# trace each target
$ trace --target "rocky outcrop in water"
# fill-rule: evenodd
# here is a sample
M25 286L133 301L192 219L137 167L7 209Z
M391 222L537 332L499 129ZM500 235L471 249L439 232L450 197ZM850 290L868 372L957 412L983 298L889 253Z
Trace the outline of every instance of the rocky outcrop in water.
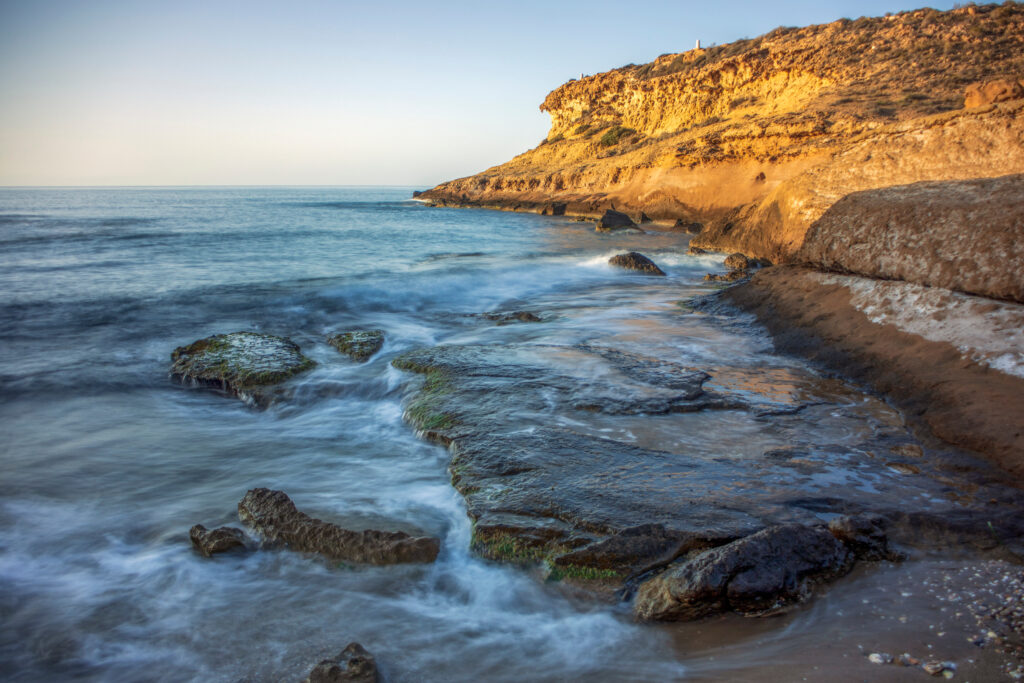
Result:
M206 557L225 552L245 548L245 537L243 532L239 529L231 527L221 527L210 530L198 523L190 529L189 536L194 548Z
M172 378L185 383L216 388L261 405L269 402L276 394L275 386L288 379L315 366L315 362L302 355L300 347L289 339L271 335L243 331L234 333L213 335L174 350L171 356L173 362L170 372Z
M385 335L383 330L376 329L372 330L359 330L342 333L328 337L327 342L341 352L360 362L367 360L380 350L383 346Z
M310 673L303 683L377 683L379 676L375 659L365 648L358 643L353 642L334 658L321 661Z
M628 229L639 230L633 220L627 214L611 209L607 209L596 225L596 230L600 232L609 232Z
M994 520L983 506L965 507L949 496L949 485L971 493L973 499L1016 501L1022 494L978 479L951 484L941 457L915 460L919 473L910 475L886 465L920 449L905 432L860 412L841 384L762 369L717 367L706 371L597 344L571 347L530 345L443 346L404 353L392 365L423 376L406 403L406 418L427 437L449 447L452 482L463 496L474 524L472 546L482 556L505 562L546 564L551 577L609 590L631 587L675 560L737 541L768 527L795 523L821 529L822 514L876 514L898 526L900 542L918 542L924 524L938 537L955 526L957 538L992 541L991 520L1002 538L1020 538L1024 521ZM715 443L675 451L669 441L655 448L605 436L608 421L643 415L650 430L674 414L728 410L731 420L755 420L781 431L790 447L739 457L729 455L741 446ZM848 418L865 430L859 442L823 443L819 423L852 412ZM852 525L847 537L871 539L871 531ZM749 391L758 386L777 387L764 394ZM698 434L687 439L702 444Z
M637 252L627 252L629 253L618 254L610 258L608 262L609 264L617 267L653 275L658 275L663 276L666 274L656 264L647 257Z
M846 573L853 564L853 555L838 539L822 527L787 524L767 528L740 540L698 554L674 565L663 573L641 585L634 603L634 613L639 620L691 620L722 611L763 614L803 601L814 583L828 581Z
M417 562L433 562L439 553L440 539L425 537L414 537L402 532L367 530L360 532L352 531L299 512L286 493L262 488L249 490L237 506L240 520L271 542L280 542L296 551L317 553L334 560L373 564L387 564Z

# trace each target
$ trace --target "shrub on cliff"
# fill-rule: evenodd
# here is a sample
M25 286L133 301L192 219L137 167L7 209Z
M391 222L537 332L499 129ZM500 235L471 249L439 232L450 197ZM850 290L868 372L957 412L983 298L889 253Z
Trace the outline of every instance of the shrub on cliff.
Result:
M635 130L630 128L624 127L620 125L616 125L611 128L601 137L599 141L602 146L609 147L613 146L619 143L620 139L635 134Z

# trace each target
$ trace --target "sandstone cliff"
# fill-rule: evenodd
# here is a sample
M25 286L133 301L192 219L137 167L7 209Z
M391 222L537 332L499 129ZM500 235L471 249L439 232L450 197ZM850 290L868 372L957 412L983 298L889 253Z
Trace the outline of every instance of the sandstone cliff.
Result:
M946 12L919 10L882 18L845 19L826 25L778 29L753 40L662 56L648 64L630 66L568 82L549 94L540 108L551 115L552 129L539 147L477 175L445 183L421 195L438 204L544 211L593 216L610 207L659 220L702 221L708 228L694 244L783 261L795 255L808 228L836 201L853 192L924 181L959 180L1024 172L1024 92L1019 79L1024 73L1024 5L1007 4L963 8Z

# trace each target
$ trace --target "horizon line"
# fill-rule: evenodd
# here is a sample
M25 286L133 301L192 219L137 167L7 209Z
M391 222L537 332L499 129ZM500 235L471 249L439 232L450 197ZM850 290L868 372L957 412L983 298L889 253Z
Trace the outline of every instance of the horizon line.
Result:
M272 187L311 188L396 188L421 187L419 185L403 184L163 184L159 185L147 184L134 185L118 184L110 184L108 185L0 185L0 189L89 189L148 188L268 188Z

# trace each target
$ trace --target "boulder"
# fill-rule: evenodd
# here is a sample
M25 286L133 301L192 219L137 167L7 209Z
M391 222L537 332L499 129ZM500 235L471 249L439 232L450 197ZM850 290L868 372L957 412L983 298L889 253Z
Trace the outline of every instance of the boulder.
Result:
M239 529L231 527L225 527L209 530L200 524L191 527L189 534L190 539L195 549L205 556L210 557L215 554L221 553L245 547L245 538L243 532Z
M179 381L217 388L246 400L262 403L271 395L270 388L291 377L315 366L315 362L302 355L300 347L289 339L271 335L243 331L226 334L220 334L199 340L187 346L177 348L172 353L171 377Z
M977 82L970 85L966 88L964 107L971 108L999 102L1017 99L1024 97L1024 81L1008 78L1003 78L984 82Z
M289 497L281 491L259 488L248 491L237 507L240 520L271 541L282 542L293 550L317 553L331 559L371 564L386 564L435 561L440 547L439 539L427 537L414 537L402 532L391 532L372 530L357 532L309 516L299 511Z
M828 581L844 574L852 567L853 553L824 527L783 524L764 529L743 539L700 553L671 566L668 570L641 585L634 604L634 615L641 620L692 620L717 612L730 610L751 615L770 612L806 599L813 583Z
M860 516L843 516L832 520L828 526L829 532L848 547L859 560L877 561L891 559L895 559L895 554L890 551L884 527L884 522L883 518L867 515Z
M639 230L633 220L626 214L609 208L595 226L597 231L611 231L627 229L634 229Z
M699 247L693 246L689 246L687 253L689 255L703 255L709 253L708 250Z
M327 659L322 661L313 668L303 683L375 683L379 680L379 676L375 660L371 654L358 643L352 642L344 650L333 659Z
M655 263L645 256L637 252L629 252L616 255L609 259L609 264L615 266L644 273L655 275L664 276L665 274Z
M385 334L383 330L374 329L372 330L357 330L338 334L328 337L327 342L341 352L360 362L367 360L382 348Z
M732 270L746 270L754 266L756 264L741 252L731 253L725 260L723 265Z

